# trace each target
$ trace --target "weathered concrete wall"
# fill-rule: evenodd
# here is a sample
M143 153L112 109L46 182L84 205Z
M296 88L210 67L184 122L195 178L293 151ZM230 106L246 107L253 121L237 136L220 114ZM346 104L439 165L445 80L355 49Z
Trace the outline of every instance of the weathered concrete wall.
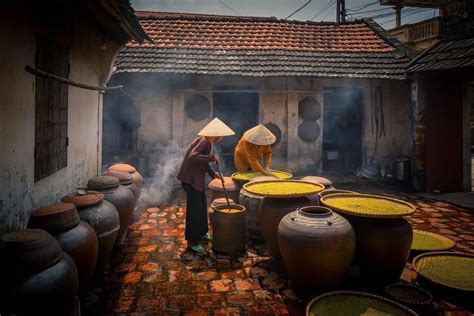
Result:
M64 196L71 193L78 187L83 187L89 178L98 174L100 163L100 133L102 97L98 91L85 90L70 86L68 92L68 130L69 144L67 158L67 167L35 183L34 178L35 116L35 76L23 71L26 65L35 65L36 43L36 33L31 16L24 12L11 12L3 7L0 11L0 33L6 44L0 50L0 61L2 68L0 75L0 142L3 150L0 156L0 233L25 227L30 214L35 208L56 202ZM108 48L104 51L100 49L104 36L90 26L90 22L77 18L74 23L72 44L69 57L70 70L69 79L92 85L102 85L108 77L110 64L119 47L114 43L107 40Z
M143 74L129 74L127 90L133 86L133 94L137 105L142 109L142 126L140 130L140 142L153 140L164 146L170 143L179 148L186 147L196 134L213 116L213 110L207 118L200 121L195 121L187 117L184 108L187 98L195 93L207 96L212 105L214 87L219 85L236 86L257 86L259 93L259 123L273 122L278 125L282 134L281 141L274 147L273 168L295 171L299 170L309 174L319 174L322 170L322 149L324 114L324 90L334 88L356 88L361 91L363 98L362 162L372 161L377 164L386 163L395 158L409 153L411 149L410 134L410 92L408 82L385 80L347 79L273 78L247 78L228 76L183 76L161 75L156 77L152 86L143 87ZM316 142L306 143L298 137L298 126L304 121L298 115L298 104L304 97L313 97L321 104L322 116L316 122L322 131ZM378 139L375 146L375 136L372 132L373 93L379 85L382 91L386 135ZM160 126L155 122L160 118Z

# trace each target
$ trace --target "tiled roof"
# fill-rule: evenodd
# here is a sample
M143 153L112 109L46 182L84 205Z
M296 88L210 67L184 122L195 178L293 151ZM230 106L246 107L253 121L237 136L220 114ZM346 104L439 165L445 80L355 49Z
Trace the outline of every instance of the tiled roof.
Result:
M407 72L439 71L444 70L455 69L467 67L474 67L474 37L472 38L443 41L439 42L421 54L410 63L407 67Z
M337 24L277 20L272 17L245 17L156 12L136 12L142 26L153 41L140 44L133 41L128 43L118 57L117 72L147 72L209 74L255 76L312 76L405 79L404 68L409 60L407 53L388 39L387 35L373 22L364 20Z

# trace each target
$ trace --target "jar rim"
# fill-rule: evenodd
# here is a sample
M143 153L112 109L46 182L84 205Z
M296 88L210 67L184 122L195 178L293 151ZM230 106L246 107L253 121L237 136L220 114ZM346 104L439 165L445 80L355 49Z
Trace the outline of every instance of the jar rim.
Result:
M320 206L305 206L307 207L302 207L298 209L297 210L300 215L307 217L319 218L326 217L332 214L332 210L326 207Z

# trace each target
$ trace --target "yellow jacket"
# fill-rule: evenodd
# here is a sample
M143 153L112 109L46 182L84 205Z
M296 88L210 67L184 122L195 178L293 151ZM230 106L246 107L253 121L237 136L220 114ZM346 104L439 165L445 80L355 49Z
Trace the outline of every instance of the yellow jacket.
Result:
M271 163L272 148L271 145L255 145L248 142L242 137L239 141L235 149L234 158L234 163L236 168L239 172L243 172L248 171L249 168L253 170L253 171L262 172L264 168L269 170ZM264 161L264 165L263 168L259 160L263 154Z

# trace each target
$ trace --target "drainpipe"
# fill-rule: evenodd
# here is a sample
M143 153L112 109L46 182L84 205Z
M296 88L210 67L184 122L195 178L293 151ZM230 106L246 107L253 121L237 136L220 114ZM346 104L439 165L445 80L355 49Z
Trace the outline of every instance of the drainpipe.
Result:
M396 25L395 27L397 28L401 26L401 10L403 7L398 5L394 8L396 11Z

